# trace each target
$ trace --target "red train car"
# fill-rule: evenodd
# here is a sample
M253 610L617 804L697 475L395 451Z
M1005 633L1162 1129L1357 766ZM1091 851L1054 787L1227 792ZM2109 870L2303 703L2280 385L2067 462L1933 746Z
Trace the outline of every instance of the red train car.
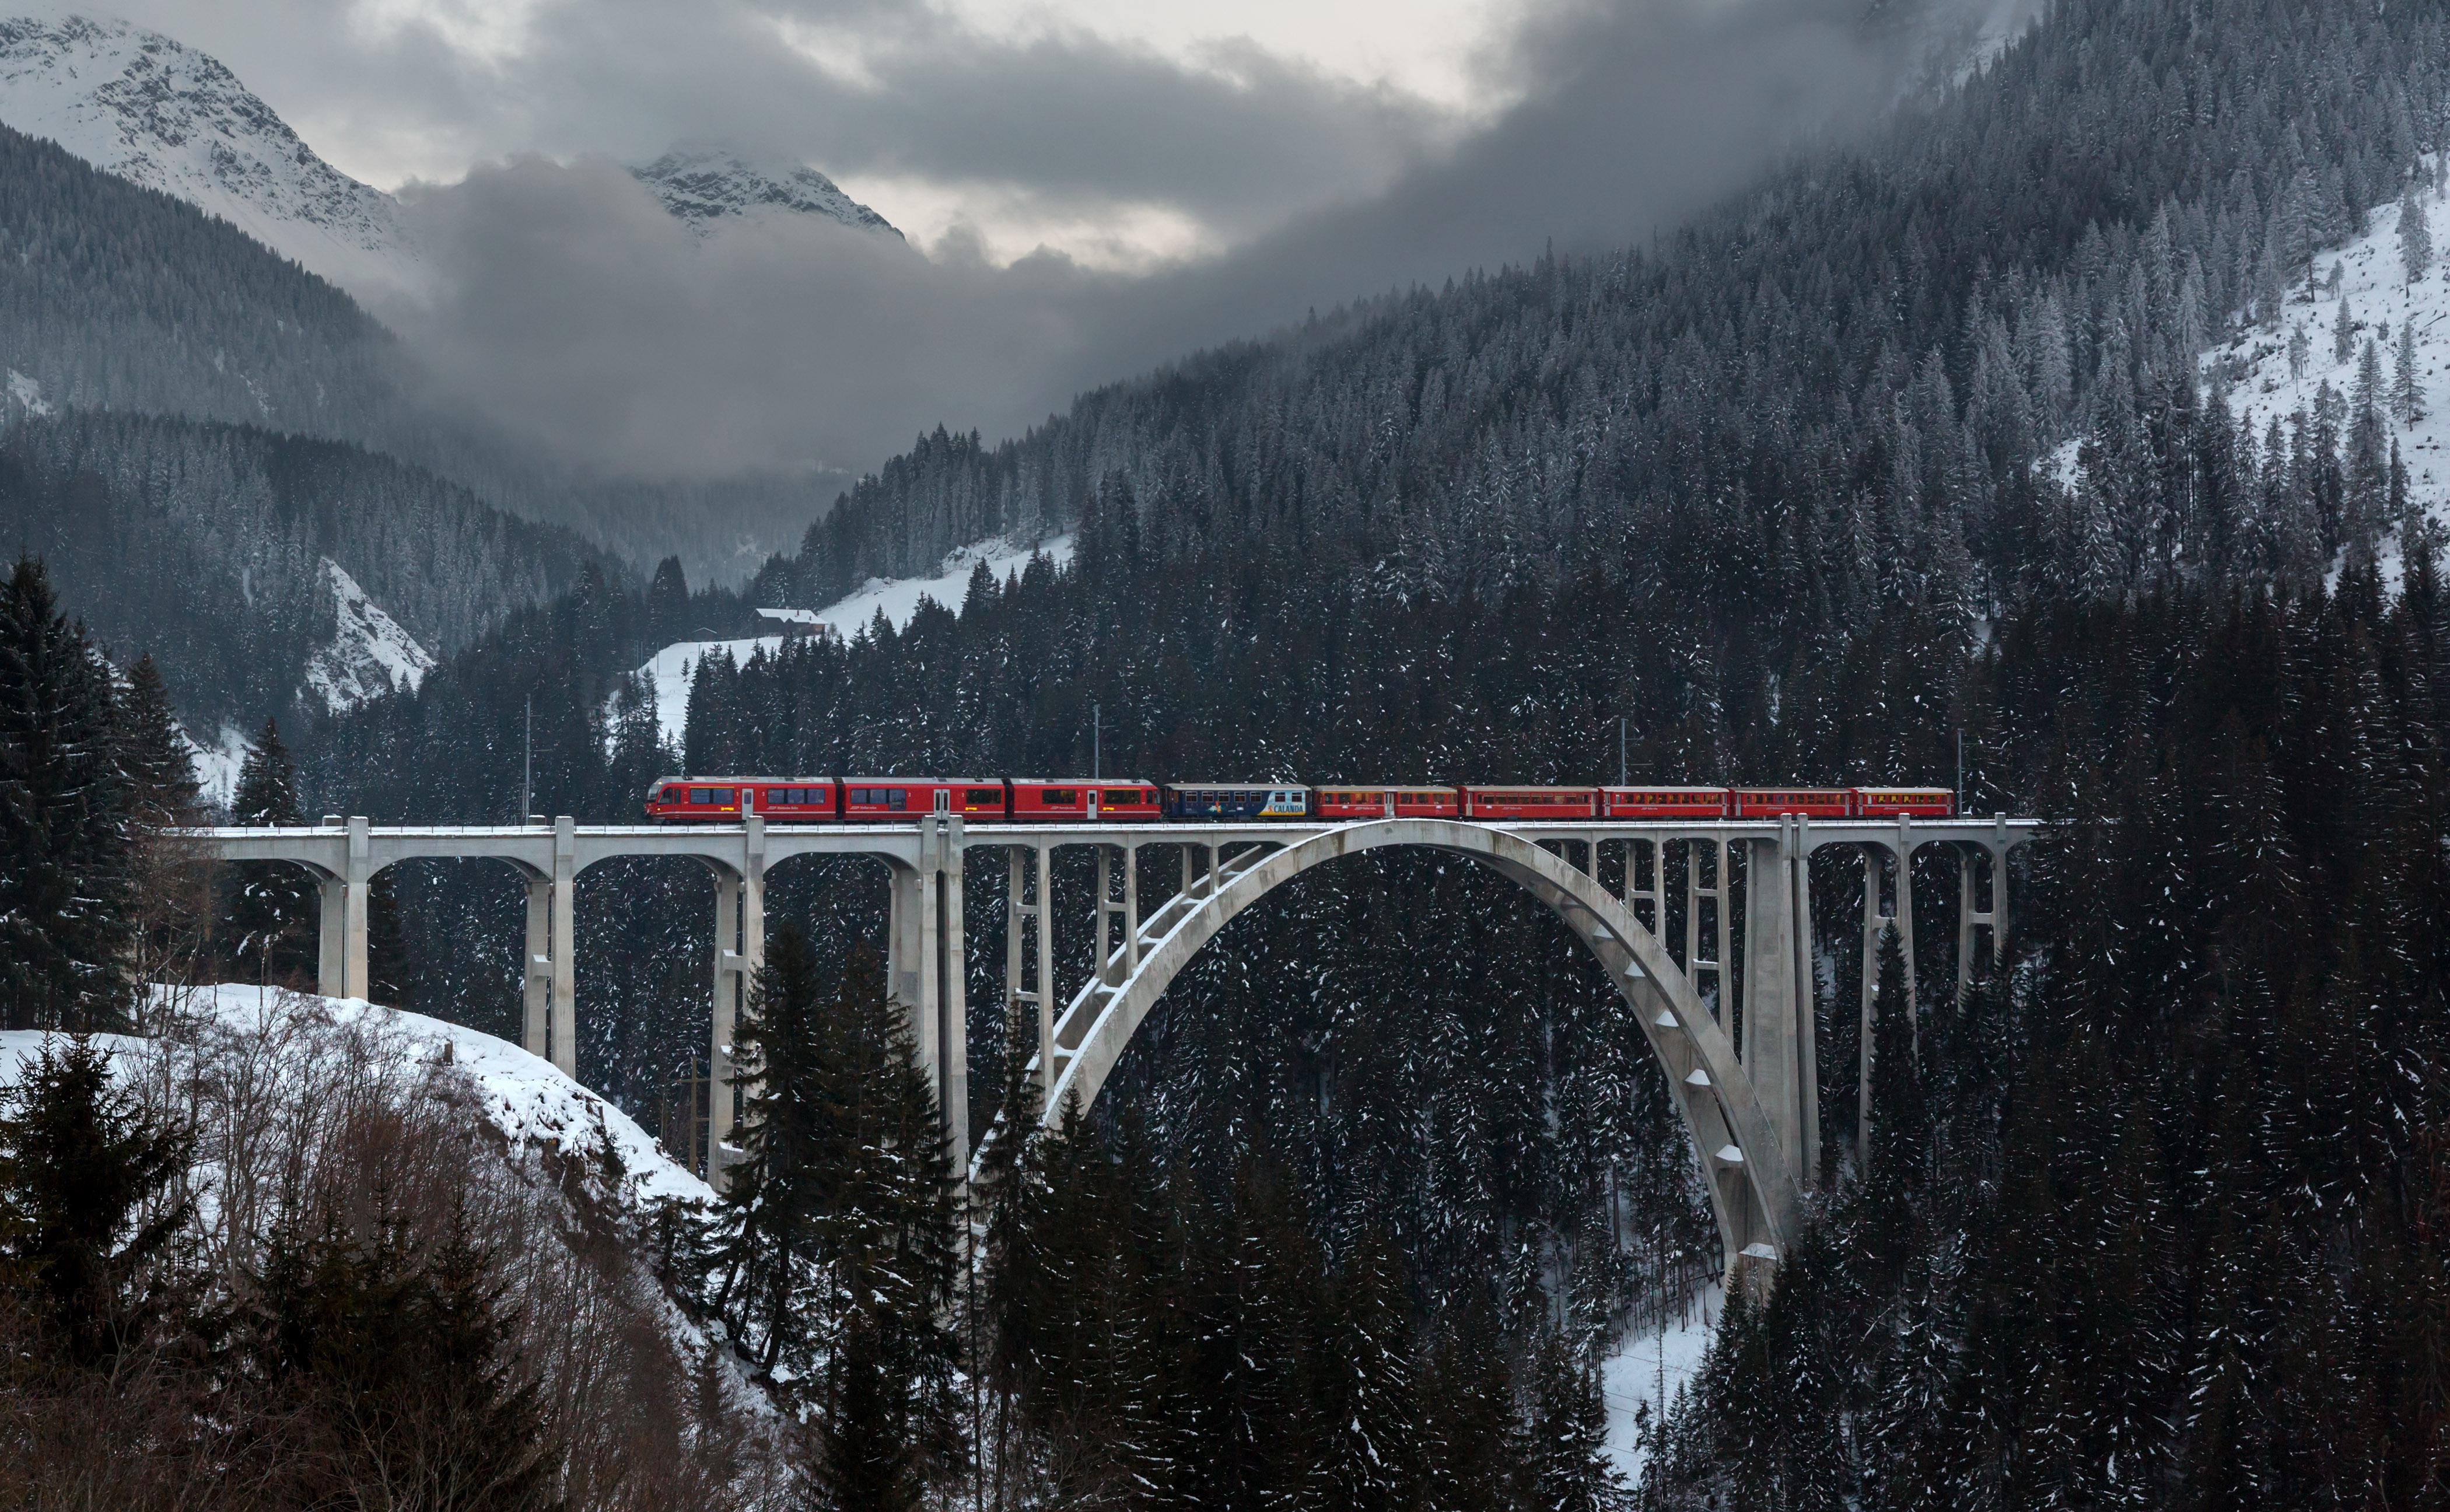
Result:
M1658 819L1718 819L1729 815L1729 790L1722 787L1673 786L1645 786L1642 787L1604 787L1600 789L1602 817L1613 819L1645 820Z
M1876 818L1905 816L1945 818L1954 817L1955 808L1954 795L1952 789L1921 787L1854 788L1856 817Z
M1502 819L1566 821L1598 817L1598 789L1589 787L1519 787L1486 785L1466 785L1461 788L1463 817L1469 819Z
M1460 791L1452 786L1388 785L1369 786L1324 785L1313 790L1314 816L1321 819L1354 820L1380 818L1457 818L1463 811Z
M838 787L831 778L742 779L743 790L753 798L755 812L773 823L828 823L839 816Z
M1844 788L1739 788L1732 791L1731 810L1734 817L1752 818L1798 814L1813 818L1843 819L1851 816L1853 808L1853 790Z
M648 818L661 822L685 821L709 822L738 821L742 816L742 791L768 780L737 777L672 777L659 780L650 788L645 807Z
M1008 817L1019 822L1155 821L1161 815L1157 785L1136 779L1080 779L1060 780L1013 779L1007 784L1010 799Z
M857 823L907 821L931 813L951 813L978 819L1002 819L1007 812L1007 797L1003 780L992 778L841 778L841 818Z

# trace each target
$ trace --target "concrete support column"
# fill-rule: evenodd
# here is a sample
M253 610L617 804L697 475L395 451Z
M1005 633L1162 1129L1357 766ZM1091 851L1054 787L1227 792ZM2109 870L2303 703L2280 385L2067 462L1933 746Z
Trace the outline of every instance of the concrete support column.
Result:
M749 1008L765 960L766 938L764 904L766 860L765 819L752 814L744 818L744 854L738 902L740 923L733 1031L736 1035L738 1010ZM754 1077L739 1080L733 1112L737 1118L737 1104L753 1095L759 1084Z
M736 1062L734 1056L741 977L738 940L741 885L739 879L726 868L715 870L712 933L712 1000L709 1065L708 1176L720 1190L724 1168L723 1152L737 1123Z
M969 1108L967 1083L966 1022L965 882L963 821L958 814L936 820L942 835L937 883L940 890L939 918L940 1103L949 1137L952 1168L958 1176L965 1176L969 1163Z
M1118 847L1122 862L1123 882L1124 971L1126 975L1137 972L1140 964L1139 915L1137 878L1137 845L1126 844Z
M1007 867L1004 984L1009 1037L1018 1032L1017 1017L1021 1004L1032 1002L1035 995L1022 986L1025 925L1034 910L1025 900L1026 879L1022 847L1009 845L1005 850Z
M344 981L345 878L325 874L317 875L319 897L317 993L326 997L346 997Z
M1746 855L1743 1063L1782 1159L1798 1161L1804 1146L1802 1060L1797 1033L1799 933L1795 915L1793 831L1789 821L1779 839L1742 841Z
M368 897L372 874L370 852L370 824L368 819L360 815L347 821L346 883L343 895L342 997L364 999L369 991L368 952Z
M1818 1077L1817 1019L1818 961L1815 947L1809 818L1799 814L1794 817L1789 838L1789 876L1793 892L1791 907L1794 940L1797 1074L1800 1092L1800 1144L1797 1169L1799 1181L1808 1190L1818 1185L1821 1148Z
M526 879L526 910L523 959L523 1048L540 1058L548 1056L549 990L554 961L551 930L553 889L550 879L530 873Z
M1093 967L1099 980L1112 984L1114 980L1110 968L1111 946L1111 926L1112 848L1101 843L1097 847L1095 955Z
M574 821L570 815L555 818L551 906L552 968L550 980L551 1039L553 1063L566 1076L575 1078L574 934Z
M1052 848L1042 843L1036 850L1039 949L1036 984L1041 1095L1052 1092L1057 1073L1055 1062L1055 1000L1056 915L1052 894Z
M889 931L888 990L909 1018L921 1063L937 1095L958 1174L967 1169L966 971L962 906L962 858L965 846L961 817L942 814L924 817L919 824L920 854L916 867L895 867Z

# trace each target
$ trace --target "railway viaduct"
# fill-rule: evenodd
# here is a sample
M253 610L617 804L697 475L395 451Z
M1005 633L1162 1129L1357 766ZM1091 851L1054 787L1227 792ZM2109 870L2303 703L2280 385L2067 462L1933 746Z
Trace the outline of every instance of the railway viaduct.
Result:
M1669 1079L1709 1187L1728 1267L1782 1254L1819 1164L1811 857L1829 846L1853 847L1864 867L1864 960L1875 961L1879 932L1895 923L1906 944L1908 991L1914 982L1911 860L1925 847L1943 846L1957 862L1956 952L1961 985L1986 938L1995 956L2009 932L2009 855L2038 828L2029 820L1599 822L1524 824L1412 818L1337 823L998 824L966 828L960 815L936 814L900 824L769 824L757 817L724 826L580 826L568 817L514 827L399 827L334 816L316 826L191 830L192 841L227 862L283 862L305 867L321 884L320 989L331 997L365 996L367 886L383 868L417 859L484 859L508 863L526 880L524 1037L526 1048L575 1075L574 879L589 866L621 856L700 862L713 873L711 1075L718 1089L731 1080L731 1032L763 960L768 871L801 855L853 856L881 863L890 874L887 974L946 1110L967 1108L964 876L967 852L1001 849L1006 864L1003 990L1018 1025L1034 1015L1045 1119L1053 1122L1071 1095L1090 1105L1174 978L1234 917L1316 865L1389 846L1427 847L1490 868L1553 910L1605 971ZM1054 854L1076 845L1096 848L1096 892L1067 904L1089 918L1094 946L1085 980L1059 980ZM1179 855L1179 881L1167 897L1142 898L1143 851ZM732 1095L717 1093L708 1133L716 1179L735 1117ZM1873 971L1864 972L1857 1092L1868 1113ZM948 1129L958 1170L972 1154L962 1118Z

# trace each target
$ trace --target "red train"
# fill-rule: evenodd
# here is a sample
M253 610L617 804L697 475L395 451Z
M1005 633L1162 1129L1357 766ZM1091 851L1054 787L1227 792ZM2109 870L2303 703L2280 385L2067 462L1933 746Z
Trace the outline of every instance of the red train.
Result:
M1043 823L1174 819L1277 820L1356 820L1385 817L1567 822L1579 820L1706 820L1799 815L1830 819L1954 816L1955 804L1951 789L1903 786L1862 787L1552 786L1392 785L1206 784L1161 785L1136 779L729 777L661 778L647 793L645 814L657 822L735 822L750 811L776 822L896 822L929 813L960 814L967 820Z

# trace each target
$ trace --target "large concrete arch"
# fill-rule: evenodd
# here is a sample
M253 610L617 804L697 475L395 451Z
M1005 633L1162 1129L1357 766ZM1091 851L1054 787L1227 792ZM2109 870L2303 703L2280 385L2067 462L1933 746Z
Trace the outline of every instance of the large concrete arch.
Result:
M1741 1258L1776 1259L1793 1234L1799 1191L1795 1153L1781 1149L1728 1034L1710 1015L1663 947L1594 876L1574 868L1524 836L1489 826L1444 820L1390 820L1336 827L1287 844L1242 868L1180 915L1158 940L1142 944L1138 963L1110 994L1070 1053L1043 1106L1051 1124L1074 1095L1083 1107L1093 1103L1134 1035L1181 970L1234 917L1303 873L1335 860L1390 846L1424 846L1468 858L1523 886L1560 917L1599 960L1638 1022L1671 1085L1710 1189L1725 1256L1732 1270Z

